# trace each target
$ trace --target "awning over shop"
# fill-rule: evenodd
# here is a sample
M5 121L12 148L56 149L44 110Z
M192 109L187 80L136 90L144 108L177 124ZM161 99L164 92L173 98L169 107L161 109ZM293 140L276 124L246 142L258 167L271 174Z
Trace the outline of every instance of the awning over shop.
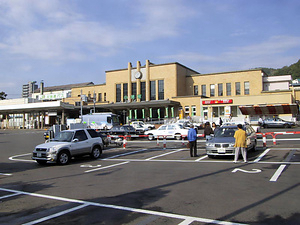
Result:
M298 112L298 105L296 104L277 104L275 105L261 105L243 106L239 106L239 108L241 111L243 115L270 115L289 114L297 114Z
M137 102L121 103L123 102L117 103L112 103L97 105L95 105L96 109L116 110L124 110L124 109L128 110L133 109L131 110L138 109L150 108L167 107L179 107L180 105L180 103L175 101L169 100L158 100L154 101L149 101ZM86 109L93 108L93 105L84 105L83 108ZM75 108L79 109L81 107L79 106L75 106Z

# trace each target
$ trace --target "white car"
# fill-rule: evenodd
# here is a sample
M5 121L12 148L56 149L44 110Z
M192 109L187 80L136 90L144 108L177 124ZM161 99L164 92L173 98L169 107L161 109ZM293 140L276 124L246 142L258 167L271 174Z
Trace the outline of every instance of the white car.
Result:
M148 124L141 121L134 121L129 124L135 128L137 128L141 126L147 129L154 129L155 127L155 125L153 124Z
M184 129L181 125L175 124L167 124L159 127L158 129L154 130L150 130L146 132L145 131L145 135L148 135L148 139L151 140L158 138L165 138L163 137L170 138L175 138L178 140L179 140L183 137L181 136L187 136L188 132L188 129Z

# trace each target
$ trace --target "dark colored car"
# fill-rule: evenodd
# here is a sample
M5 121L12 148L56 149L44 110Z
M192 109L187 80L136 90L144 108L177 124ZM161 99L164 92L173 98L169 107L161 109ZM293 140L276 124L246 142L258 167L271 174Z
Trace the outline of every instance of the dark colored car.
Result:
M112 127L109 131L108 129L108 134L113 135L124 135L122 136L129 135L137 135L142 134L145 132L138 130L136 130L133 126L129 125L124 125L122 126L116 126Z
M261 126L263 126L265 128L290 128L296 125L295 124L295 123L290 121L286 121L279 118L275 119L268 119L264 120Z

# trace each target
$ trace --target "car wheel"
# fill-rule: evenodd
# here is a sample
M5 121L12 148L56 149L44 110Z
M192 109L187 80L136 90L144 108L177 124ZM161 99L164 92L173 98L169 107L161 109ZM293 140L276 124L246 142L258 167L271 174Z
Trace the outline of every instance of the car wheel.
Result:
M148 134L148 140L150 140L150 141L154 139L154 138L153 134Z
M177 140L181 140L181 134L175 134L176 141Z
M266 124L263 125L264 128L268 128L268 125Z
M47 161L45 160L36 160L37 163L41 165L46 165L47 163Z
M57 164L62 165L67 165L70 161L70 154L66 151L62 151L58 154L57 159Z
M288 124L284 124L284 128L289 128L290 126Z
M100 157L102 153L102 151L100 147L98 146L96 147L94 147L91 153L91 157L94 159L96 159Z

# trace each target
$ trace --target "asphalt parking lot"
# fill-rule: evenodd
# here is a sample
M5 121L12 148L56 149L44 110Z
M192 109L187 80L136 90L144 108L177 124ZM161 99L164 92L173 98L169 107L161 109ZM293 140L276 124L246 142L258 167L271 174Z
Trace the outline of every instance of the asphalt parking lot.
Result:
M75 158L68 166L59 166L52 164L41 166L30 159L34 146L43 142L43 131L27 130L0 130L0 148L1 154L0 163L0 224L151 224L270 224L300 224L299 200L300 192L299 184L300 152L300 135L281 135L277 137L277 144L273 145L273 139L267 138L267 147L263 147L262 139L258 141L258 151L248 154L249 164L242 163L234 164L231 157L208 158L205 153L205 143L203 139L198 140L198 157L190 158L189 151L180 141L168 140L164 150L162 141L157 145L156 141L134 140L128 143L125 149L112 145L106 149L99 160L92 160L88 157Z

